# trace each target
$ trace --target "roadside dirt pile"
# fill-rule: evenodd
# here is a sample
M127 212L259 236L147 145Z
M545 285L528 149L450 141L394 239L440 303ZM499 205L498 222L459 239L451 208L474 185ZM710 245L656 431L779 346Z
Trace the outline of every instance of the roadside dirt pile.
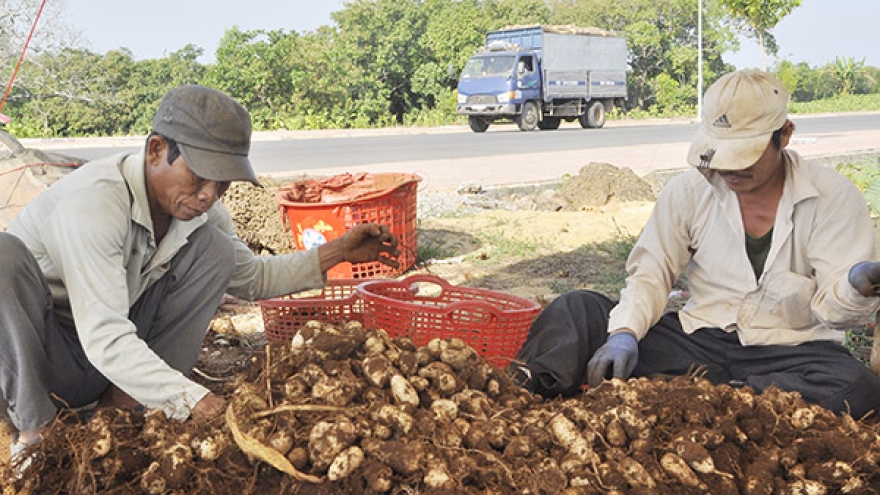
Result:
M572 399L545 401L516 386L502 369L490 366L469 347L457 339L433 340L425 348L354 323L341 328L311 321L289 342L273 342L240 377L224 417L210 423L176 422L154 412L145 415L114 410L101 410L85 425L71 418L54 423L23 474L28 483L13 483L6 492L28 488L33 493L163 493L484 494L713 494L830 493L865 494L880 492L880 425L874 418L860 422L804 403L797 394L771 389L757 396L749 389L714 386L697 375L662 379L613 380Z
M233 182L223 197L222 202L230 212L239 235L253 252L267 255L291 252L291 240L283 225L281 211L276 198L277 192L285 182L262 176L259 179L262 187L257 187L247 182Z
M605 163L590 163L580 169L579 173L564 182L557 195L564 200L570 210L580 210L604 206L610 202L654 201L655 195L650 184L635 174L631 169L618 167Z

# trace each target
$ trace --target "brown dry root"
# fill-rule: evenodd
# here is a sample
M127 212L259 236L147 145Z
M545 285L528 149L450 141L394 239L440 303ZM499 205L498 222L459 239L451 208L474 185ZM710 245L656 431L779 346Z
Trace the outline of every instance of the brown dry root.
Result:
M712 385L697 375L667 380L611 380L577 398L544 401L513 385L503 370L488 365L459 340L434 340L425 348L352 323L341 329L311 321L291 342L271 343L239 380L225 417L209 424L169 421L160 414L137 415L118 411L102 411L89 424L59 420L50 430L26 475L32 493L163 493L546 494L880 494L880 426L875 418L857 421L805 403L797 394L770 389L757 396L751 390Z

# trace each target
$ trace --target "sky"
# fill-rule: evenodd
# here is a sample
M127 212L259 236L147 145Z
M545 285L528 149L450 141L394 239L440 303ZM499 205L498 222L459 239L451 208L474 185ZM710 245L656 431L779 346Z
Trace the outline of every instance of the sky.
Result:
M329 13L343 9L343 0L150 0L146 2L121 2L117 0L65 0L66 21L70 27L80 32L87 48L99 54L122 47L130 48L137 60L163 57L191 43L204 49L205 55L198 60L203 63L213 62L216 47L226 31L235 26L244 31L280 29L299 32L314 31L320 26L333 24Z
M148 2L124 3L117 0L65 0L66 19L70 27L80 32L89 49L100 54L122 47L130 48L136 59L160 58L191 43L204 49L205 55L198 61L211 64L218 43L226 30L235 26L242 30L273 29L302 32L313 31L323 25L333 24L329 14L343 8L344 0L154 0ZM807 62L812 68L833 62L836 57L850 58L880 68L880 42L875 31L880 14L880 0L802 0L802 4L771 30L778 40L780 57L795 62ZM723 55L724 60L741 68L762 68L761 56L757 42L741 38L741 50ZM767 59L768 67L772 67L774 59Z
M863 61L868 66L880 67L880 42L877 38L877 22L880 17L880 0L802 0L801 4L770 31L776 38L779 48L778 57L797 63L806 61L812 68L833 62L836 57L853 58L856 62ZM724 54L724 60L741 68L761 68L761 58L759 46L755 40L741 40L740 52ZM768 67L772 67L774 59L767 59Z

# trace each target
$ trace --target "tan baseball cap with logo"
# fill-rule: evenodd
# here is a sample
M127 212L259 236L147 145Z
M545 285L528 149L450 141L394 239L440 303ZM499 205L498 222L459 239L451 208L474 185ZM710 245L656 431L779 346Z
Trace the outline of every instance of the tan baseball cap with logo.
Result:
M691 144L687 159L689 164L696 167L723 170L740 170L750 167L758 160L766 149L773 133L784 125L787 119L788 92L780 81L771 74L756 70L741 70L723 75L705 93L700 126Z
M250 147L252 128L249 114L243 106L221 91L198 85L182 85L171 90L163 98L152 123L154 131L177 142L179 149L193 173L205 179L216 181L248 181L256 185L260 185L248 157Z

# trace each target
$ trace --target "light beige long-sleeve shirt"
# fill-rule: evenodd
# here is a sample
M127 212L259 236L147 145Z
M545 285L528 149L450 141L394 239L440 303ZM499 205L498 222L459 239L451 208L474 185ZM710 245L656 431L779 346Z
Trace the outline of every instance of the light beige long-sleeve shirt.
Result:
M715 327L737 332L743 345L796 344L813 340L843 341L845 330L854 326L878 307L878 298L864 298L848 282L848 271L856 262L875 259L876 252L873 228L866 202L854 184L834 170L802 160L794 151L786 151L785 181L775 220L770 250L760 279L756 278L745 249L745 232L737 198L716 173L706 177L696 169L690 170L670 181L658 198L653 212L627 261L628 278L620 296L620 303L610 314L609 331L629 327L642 339L665 310L669 291L680 274L686 273L690 299L679 313L684 332L691 333L703 327Z
M156 244L146 192L144 158L142 154L119 155L87 163L55 184L27 205L6 229L24 241L37 260L52 292L56 313L61 321L74 324L87 357L100 372L121 389L146 406L163 409L172 417L185 419L195 404L209 391L169 366L136 335L136 327L128 318L129 309L143 293L168 271L171 260L186 243L189 234L206 223L214 224L228 235L236 250L236 268L227 292L250 301L324 286L326 279L320 270L317 249L270 257L254 255L237 235L228 210L219 202L205 214L185 222L174 219L161 243Z

